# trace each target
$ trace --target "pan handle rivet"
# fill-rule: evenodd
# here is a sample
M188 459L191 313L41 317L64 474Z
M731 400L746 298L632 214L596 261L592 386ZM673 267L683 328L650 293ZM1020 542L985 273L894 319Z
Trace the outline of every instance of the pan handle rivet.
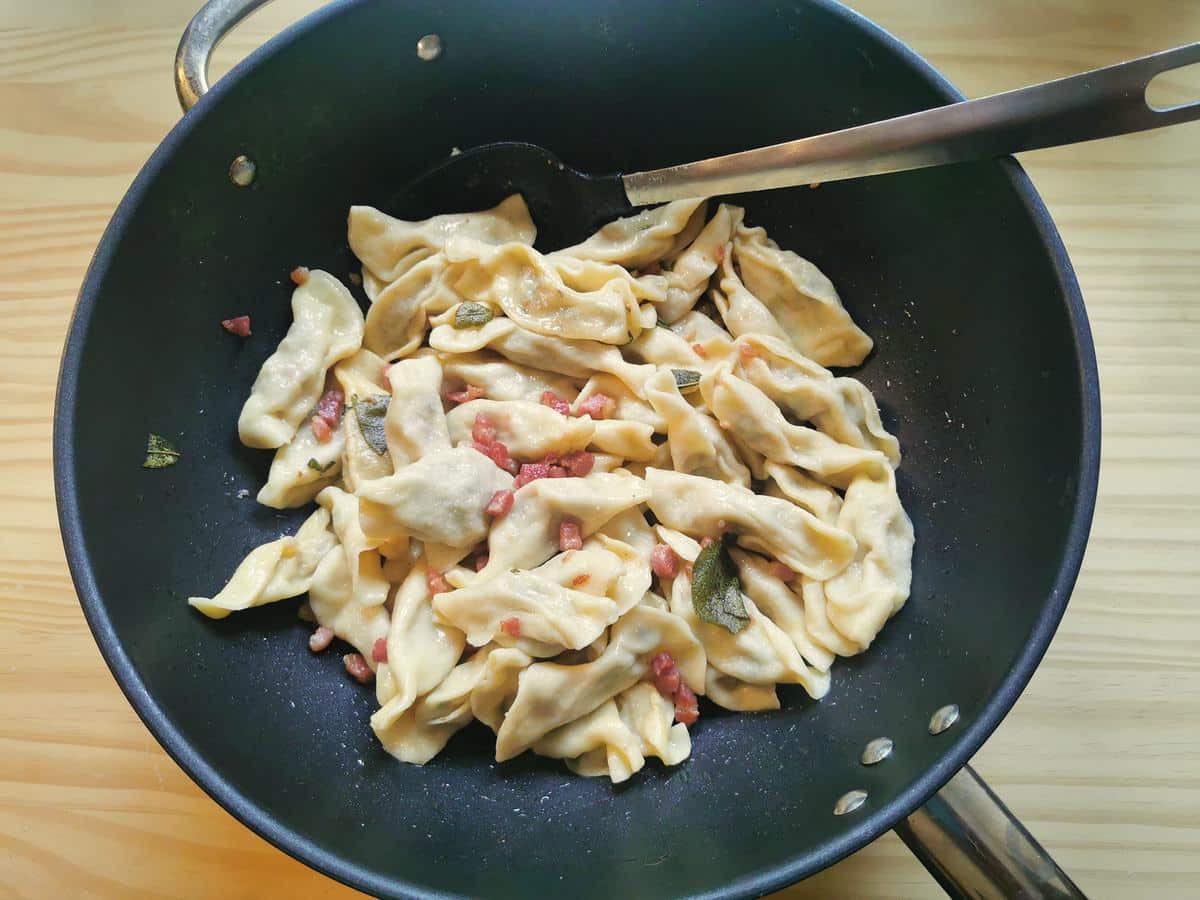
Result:
M935 711L930 720L928 728L930 734L937 735L949 729L958 721L960 712L957 704L949 704Z
M863 750L860 759L861 763L867 766L876 764L883 761L892 753L894 746L893 740L885 736L870 741Z
M833 811L834 815L843 815L854 811L861 807L866 801L868 797L867 791L856 789L847 792L839 798L834 807Z
M442 43L440 37L436 34L428 34L419 39L416 46L417 56L423 61L432 61L439 57L442 51Z
M228 172L230 180L239 187L246 187L254 181L256 174L256 164L245 155L239 155L232 161Z

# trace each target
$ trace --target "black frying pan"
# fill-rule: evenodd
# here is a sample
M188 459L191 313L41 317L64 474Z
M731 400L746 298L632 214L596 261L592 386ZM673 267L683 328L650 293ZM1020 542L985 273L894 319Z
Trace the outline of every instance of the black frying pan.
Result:
M1096 494L1100 407L1093 346L1075 278L1052 222L1020 167L1009 159L735 198L783 246L803 252L829 275L877 348L857 375L873 390L906 455L897 478L917 535L912 598L866 654L837 664L830 695L816 704L785 688L780 713L730 716L706 706L688 763L672 770L651 766L621 788L569 775L559 763L527 755L500 766L491 762L491 734L473 725L425 768L397 764L379 748L367 725L372 695L344 678L337 655L310 656L293 601L210 622L186 607L183 597L219 586L251 546L295 528L306 512L279 514L238 496L263 482L270 457L237 444L236 414L257 370L289 325L289 270L299 263L345 274L356 268L344 238L347 206L366 202L403 215L426 212L390 206L404 183L451 151L501 139L537 142L584 171L631 171L730 152L881 119L959 99L952 86L898 41L831 1L696 3L383 0L339 4L310 17L251 56L182 119L139 175L105 233L82 289L63 357L55 426L56 488L67 555L87 619L124 692L167 751L223 806L272 842L328 874L378 895L749 896L807 876L898 825L950 890L968 892L963 869L932 857L928 839L971 839L977 860L994 852L986 829L1006 828L1003 809L967 771L924 811L909 817L964 766L1015 701L1051 639L1080 565ZM1036 860L1037 846L1018 830L998 860L1000 893L1072 891L1067 879ZM147 431L167 435L184 451L181 463L160 472L140 469ZM256 334L244 344L222 332L218 320L249 312ZM859 762L865 744L886 735L895 752L870 768ZM258 165L249 187L230 183L230 162L242 153ZM437 60L418 59L416 39L436 32L444 45ZM954 703L958 722L933 736L930 716ZM849 790L866 791L866 803L839 816L834 809Z

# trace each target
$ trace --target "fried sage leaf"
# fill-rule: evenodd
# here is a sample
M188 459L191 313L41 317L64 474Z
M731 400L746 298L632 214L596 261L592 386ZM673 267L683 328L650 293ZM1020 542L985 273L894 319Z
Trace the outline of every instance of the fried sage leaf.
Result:
M700 372L694 370L673 368L672 371L677 389L682 393L687 393L696 389L699 385L701 376Z
M181 457L181 453L160 435L149 433L147 443L146 456L142 466L151 469L164 468L175 464Z
M463 329L483 326L494 318L494 313L488 305L471 301L460 303L455 312L453 327L457 329Z
M352 397L352 404L360 432L366 442L377 454L382 456L388 453L385 428L385 419L391 397L382 394L360 400L356 395Z
M703 621L722 627L734 634L738 633L749 623L749 616L745 608L736 568L728 552L727 536L702 548L693 566L692 592L693 606L698 617Z

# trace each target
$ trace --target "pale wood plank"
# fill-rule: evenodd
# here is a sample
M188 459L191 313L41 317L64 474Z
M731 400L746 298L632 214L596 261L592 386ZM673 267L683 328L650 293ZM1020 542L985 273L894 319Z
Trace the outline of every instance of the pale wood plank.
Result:
M102 663L76 604L57 535L49 460L50 415L60 347L80 278L104 224L132 177L177 117L169 65L179 33L198 0L44 0L38 4L0 0L0 386L7 388L0 412L0 872L0 897L259 897L265 891L309 897L356 896L270 847L218 808L167 758L133 714ZM1064 234L1088 302L1101 364L1105 414L1101 500L1083 573L1061 630L1027 694L974 762L1087 891L1104 897L1190 896L1200 887L1200 676L1200 609L1195 603L1200 554L1200 303L1196 294L1200 206L1200 146L1194 127L1030 154L1024 161ZM1200 34L1200 8L1191 0L914 0L857 0L856 7L925 54L970 96L994 92L1171 46ZM928 898L941 894L897 840L889 836L782 896ZM235 32L217 53L214 76L318 2L278 0ZM1178 78L1172 95L1182 98L1200 79Z

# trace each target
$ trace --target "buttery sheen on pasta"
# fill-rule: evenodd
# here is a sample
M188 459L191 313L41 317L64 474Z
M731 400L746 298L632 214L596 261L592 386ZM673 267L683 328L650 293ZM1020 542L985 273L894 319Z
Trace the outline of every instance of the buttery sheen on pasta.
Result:
M900 452L866 386L825 367L859 365L873 347L818 268L744 223L744 209L721 203L709 218L704 200L672 202L611 223L581 244L543 255L524 200L516 194L491 210L406 223L367 206L350 209L349 243L361 262L367 314L335 276L314 269L293 292L294 324L259 373L237 424L245 445L276 450L259 502L276 509L317 504L299 531L253 549L215 597L190 597L191 605L211 618L308 593L305 608L319 624L309 646L319 653L335 636L357 651L344 657L348 674L374 685L378 708L369 723L386 751L401 761L424 765L474 719L495 733L497 762L528 752L564 760L572 772L624 782L653 758L675 766L690 755L698 694L731 711L779 710L778 684L798 684L815 699L829 691L834 659L863 652L909 596L914 532L895 489Z

